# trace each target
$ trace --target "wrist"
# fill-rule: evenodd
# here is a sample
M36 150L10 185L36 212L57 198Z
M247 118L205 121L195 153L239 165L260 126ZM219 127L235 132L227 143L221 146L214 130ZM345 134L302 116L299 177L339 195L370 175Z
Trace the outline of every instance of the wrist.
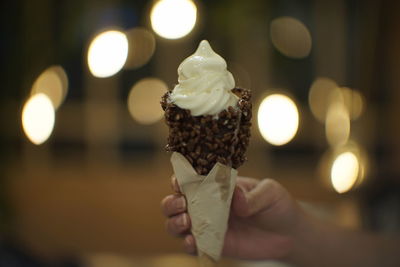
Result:
M299 209L299 214L298 219L292 232L293 241L293 245L286 258L285 262L292 264L296 266L322 266L317 263L315 263L313 259L323 257L323 250L319 250L330 242L329 234L335 230L330 226L317 219L306 213L301 209Z
M287 253L282 259L285 262L298 266L303 261L304 255L308 253L310 249L314 244L320 236L319 232L320 232L319 226L317 221L297 205L296 210L293 220L294 222L288 234L292 240L291 245Z
M400 266L400 256L398 256L398 249L400 246L400 237L386 237L382 235L360 231L350 230L313 218L310 216L305 216L305 220L301 220L294 236L294 243L293 248L287 258L286 262L299 266L306 266L310 267L315 266L372 266Z

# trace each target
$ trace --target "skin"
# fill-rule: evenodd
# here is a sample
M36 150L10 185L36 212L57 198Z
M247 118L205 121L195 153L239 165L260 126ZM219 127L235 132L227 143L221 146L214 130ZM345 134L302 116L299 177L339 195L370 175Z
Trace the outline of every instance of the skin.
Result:
M239 177L232 199L231 212L224 244L223 255L227 257L250 260L278 260L300 266L400 266L400 237L386 237L370 233L350 231L327 223L312 217L301 208L284 187L274 180L270 179L259 180L251 178ZM161 203L162 210L167 219L166 224L167 231L172 235L182 237L185 250L191 254L196 254L195 240L190 232L190 218L187 212L185 197L181 193L174 176L171 183L175 193L164 198Z

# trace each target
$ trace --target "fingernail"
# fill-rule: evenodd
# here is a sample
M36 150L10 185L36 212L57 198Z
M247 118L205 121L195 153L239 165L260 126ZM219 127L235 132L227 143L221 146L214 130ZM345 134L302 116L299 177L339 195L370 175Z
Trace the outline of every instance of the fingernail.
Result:
M195 241L192 235L187 235L184 240L184 247L187 253L194 255L196 254L196 246Z
M180 198L176 199L176 204L175 204L177 209L180 211L182 211L186 210L186 201L184 197L178 197Z
M178 193L180 192L180 190L176 177L173 177L172 182L172 186L174 191Z
M188 235L188 236L185 237L185 242L187 246L192 246L193 244L193 238L190 238L192 237Z
M179 225L184 227L187 226L187 219L186 215L187 216L186 214L182 214L178 220L178 223Z

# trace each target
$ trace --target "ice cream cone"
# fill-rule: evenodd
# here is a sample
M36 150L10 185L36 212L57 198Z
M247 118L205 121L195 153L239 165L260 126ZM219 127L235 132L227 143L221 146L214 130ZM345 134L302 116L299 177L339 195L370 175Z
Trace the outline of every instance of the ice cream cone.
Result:
M178 69L179 77L179 83L173 90L166 93L163 97L161 103L169 130L168 142L166 147L167 151L173 152L171 159L175 175L180 186L182 193L186 196L188 205L188 212L191 218L192 226L191 231L195 239L201 266L214 266L220 258L224 243L232 196L235 186L237 173L236 169L246 161L245 153L249 143L252 112L251 111L251 94L249 90L234 87L234 80L231 73L227 71L225 60L213 51L207 41L202 41L195 54L184 60Z

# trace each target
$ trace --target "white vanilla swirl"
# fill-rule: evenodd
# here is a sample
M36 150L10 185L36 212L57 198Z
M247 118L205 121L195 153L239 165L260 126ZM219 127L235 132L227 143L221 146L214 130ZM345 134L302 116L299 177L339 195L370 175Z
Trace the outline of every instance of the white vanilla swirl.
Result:
M224 59L214 52L207 41L203 40L194 54L184 60L180 65L178 69L178 80L179 84L175 86L170 96L171 101L179 107L183 109L187 109L191 111L191 116L210 115L215 115L231 106L235 107L239 98L231 91L235 86L235 82L233 76L227 69L227 65Z

